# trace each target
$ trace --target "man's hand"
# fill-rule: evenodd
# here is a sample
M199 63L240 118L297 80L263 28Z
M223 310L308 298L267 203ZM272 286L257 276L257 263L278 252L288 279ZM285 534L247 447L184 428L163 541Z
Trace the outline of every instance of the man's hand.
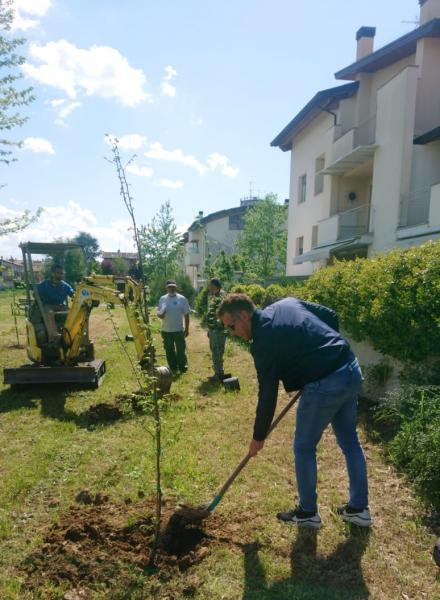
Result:
M264 444L264 439L263 441L259 441L252 439L252 440L249 447L249 455L252 457L256 456L261 449L263 448Z
M185 338L189 336L189 331L187 330L185 330L184 335Z

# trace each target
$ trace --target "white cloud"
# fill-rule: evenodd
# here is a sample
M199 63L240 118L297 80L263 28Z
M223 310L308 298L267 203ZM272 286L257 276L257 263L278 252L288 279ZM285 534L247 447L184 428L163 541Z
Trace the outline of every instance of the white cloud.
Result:
M153 184L158 187L164 187L172 189L178 189L183 187L185 183L181 180L171 180L164 178L163 178Z
M134 106L142 102L151 101L151 95L144 91L147 80L143 70L132 68L126 59L116 49L106 46L93 46L88 49L81 49L63 39L56 42L50 42L43 46L35 43L30 45L29 54L30 59L21 67L28 77L41 83L62 90L70 99L75 99L82 93L88 96L97 96L107 98L114 98L126 106ZM37 64L30 63L33 58Z
M151 177L154 175L154 171L151 167L143 166L142 167L135 164L128 164L125 170L129 173L130 173L134 175L145 177Z
M13 30L21 30L26 31L26 30L38 27L40 23L40 19L34 17L40 17L44 16L51 6L53 0L14 0L13 4L14 14L14 19L11 28Z
M233 178L238 174L240 168L235 168L229 165L229 159L224 155L217 153L212 153L208 158L207 163L210 169L215 170L219 169L224 175L228 177Z
M107 144L111 145L115 141L117 142L119 149L124 150L137 150L146 144L147 138L139 134L135 133L136 134L130 134L119 137L112 134L105 136L104 140Z
M186 155L181 149L177 149L170 151L164 149L160 142L150 143L150 150L145 152L145 156L152 159L179 163L194 169L202 176L209 171L219 171L224 175L233 179L239 172L239 168L230 166L228 157L224 155L215 152L210 155L205 163L203 163L192 155Z
M134 247L130 220L124 219L113 221L106 226L101 225L103 218L98 219L90 209L84 208L78 203L71 200L66 206L46 206L38 221L21 232L2 237L2 244L1 255L20 257L19 243L27 241L51 241L57 238L72 238L80 231L85 231L97 238L102 250L111 251L119 249L123 251L133 251ZM20 216L24 212L10 209L0 204L0 219Z
M70 103L64 105L61 109L58 114L58 117L63 120L68 116L77 108L83 105L82 104L82 103L78 101L74 102L68 102Z
M76 101L72 101L66 98L61 98L47 101L46 100L46 104L48 104L53 108L56 113L55 124L67 127L66 119L73 111L82 106L82 102Z
M181 149L177 149L170 151L164 149L161 143L157 142L150 143L150 151L145 152L145 156L153 159L180 163L186 166L193 168L199 172L199 174L204 174L207 170L206 166L199 161L192 155L185 155Z
M176 95L176 87L169 82L177 76L177 71L171 66L165 66L165 73L162 80L161 87L161 93L166 96L173 97Z
M166 96L173 97L176 95L176 87L167 82L162 82L161 85L161 91L162 95Z
M39 153L56 154L51 143L49 140L43 138L27 137L23 142L22 148L26 151L31 151L35 153Z

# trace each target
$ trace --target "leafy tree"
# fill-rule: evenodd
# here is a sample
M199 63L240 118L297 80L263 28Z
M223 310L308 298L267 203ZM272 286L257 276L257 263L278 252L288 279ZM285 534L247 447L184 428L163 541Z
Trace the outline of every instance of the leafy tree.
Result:
M0 34L0 66L2 72L0 76L0 131L9 130L24 124L28 118L20 115L16 109L32 102L35 98L32 94L32 88L28 87L21 90L16 90L16 83L23 76L13 71L25 62L25 58L16 52L19 47L24 44L25 38L10 38ZM14 15L13 6L13 0L0 0L0 28L6 32L10 30ZM22 143L0 137L0 161L8 164L16 159L11 156L13 151L9 148L14 146L19 147Z
M181 235L177 232L177 228L172 213L172 209L168 201L161 205L159 212L155 215L152 221L149 225L141 227L140 235L141 243L146 265L145 267L146 273L149 279L165 279L176 275L180 270L180 262L183 252L183 247L181 243Z
M122 257L117 257L113 259L112 263L112 269L111 271L113 275L127 276L129 269L129 265L127 261Z
M258 277L264 278L280 274L284 274L286 262L287 234L287 207L277 203L277 197L273 194L268 194L260 201L249 209L245 216L245 226L242 236L238 242L238 247L244 259L246 272L254 274Z
M93 268L96 263L96 259L101 253L98 240L93 236L86 232L80 232L70 241L80 244L83 248L88 271L89 273L93 270L97 271Z
M42 208L39 208L35 214L31 215L30 211L26 210L21 216L17 217L2 219L0 221L0 236L2 236L17 232L23 230L38 219L42 212ZM1 156L1 149L0 154Z

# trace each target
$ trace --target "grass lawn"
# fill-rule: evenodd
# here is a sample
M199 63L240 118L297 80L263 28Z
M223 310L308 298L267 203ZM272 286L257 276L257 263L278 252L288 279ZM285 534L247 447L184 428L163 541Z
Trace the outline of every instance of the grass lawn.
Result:
M98 357L107 360L107 374L99 390L86 390L60 386L14 391L0 384L0 599L109 599L180 598L267 600L391 600L440 599L440 578L430 555L436 536L427 528L427 513L401 476L383 460L380 449L363 436L369 463L373 527L370 533L348 530L335 513L336 506L346 500L347 484L343 460L330 432L325 434L319 449L319 475L320 511L325 525L318 534L278 524L274 513L295 504L295 490L290 443L294 422L294 411L283 420L257 458L251 461L194 539L194 550L186 564L177 562L151 572L140 560L144 550L139 543L139 559L127 545L127 536L142 524L147 527L154 487L154 450L148 428L152 422L140 414L126 414L116 421L94 422L88 409L100 403L116 404L118 398L137 389L127 359L115 341L106 311L101 306L92 312L90 328ZM195 506L207 504L247 451L253 423L257 385L251 357L241 346L228 342L225 369L240 378L241 392L228 392L204 380L211 374L207 334L193 318L188 342L189 372L173 383L171 399L164 414L163 485L165 511L179 502ZM16 337L10 310L11 295L0 292L0 365L17 366L26 362L25 350L14 347ZM54 578L53 545L63 534L65 541L59 547L58 561L68 556L76 577L64 566ZM74 522L86 518L101 528L97 533L75 537ZM82 506L74 499L82 490L104 501ZM129 331L122 309L113 311L123 336ZM94 564L86 564L93 544ZM89 573L78 585L78 571ZM24 343L24 321L20 318L21 339ZM280 393L280 406L286 401L285 393ZM164 353L158 338L158 355ZM165 365L163 354L158 362Z

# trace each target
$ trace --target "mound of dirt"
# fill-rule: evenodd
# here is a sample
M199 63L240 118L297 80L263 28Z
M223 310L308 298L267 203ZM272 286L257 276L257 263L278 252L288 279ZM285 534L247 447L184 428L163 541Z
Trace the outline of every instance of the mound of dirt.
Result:
M82 413L82 417L92 424L106 423L113 422L120 419L123 413L118 407L111 404L105 403L101 403L96 405L91 406L88 410Z
M102 586L120 585L133 576L133 570L145 575L151 567L150 560L154 529L155 505L151 500L144 500L112 504L104 494L91 495L88 491L82 491L76 497L78 504L70 507L60 520L49 529L43 539L42 545L29 555L21 567L26 574L27 588L36 590L49 581L71 590L91 589L97 585ZM231 539L238 532L233 527L229 538L226 523L217 515L212 515L201 523L190 523L173 531L167 526L178 507L172 500L164 501L163 514L164 531L154 566L164 574L171 577L202 561L209 553L212 544L234 544L241 543Z

